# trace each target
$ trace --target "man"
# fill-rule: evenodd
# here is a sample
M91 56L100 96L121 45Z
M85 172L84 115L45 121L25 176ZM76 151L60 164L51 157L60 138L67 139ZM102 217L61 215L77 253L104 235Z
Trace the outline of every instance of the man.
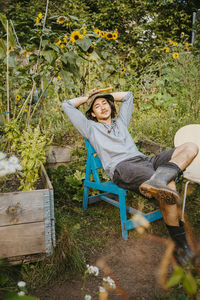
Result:
M187 242L183 222L179 219L177 205L179 201L179 196L176 190L176 186L174 181L192 161L198 153L198 146L192 143L186 143L169 151L165 151L156 156L149 158L138 150L128 130L133 108L133 96L131 92L117 92L109 94L101 94L98 89L94 89L86 96L75 98L64 102L62 106L69 119L82 135L89 141L96 151L108 176L120 187L139 192L148 198L153 198L157 199L165 222L170 235L176 246L174 255L179 263L184 264L195 257ZM90 105L85 117L77 108L86 102ZM116 112L114 101L121 101L122 103L118 117L114 119Z

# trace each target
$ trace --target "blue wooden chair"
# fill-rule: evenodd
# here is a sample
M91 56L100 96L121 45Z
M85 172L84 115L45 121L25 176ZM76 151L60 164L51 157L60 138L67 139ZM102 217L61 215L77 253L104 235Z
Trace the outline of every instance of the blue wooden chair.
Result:
M163 218L160 210L157 210L146 214L131 207L126 207L126 194L128 190L119 187L111 181L101 182L99 175L98 169L102 168L102 164L98 156L96 156L96 152L89 142L85 139L86 146L87 150L87 155L86 170L84 184L83 206L83 210L87 210L88 204L92 204L97 202L103 200L119 208L120 210L121 227L122 233L122 237L124 240L128 240L128 231L142 224L134 222L132 219L127 220L127 212L133 215L141 215L150 222ZM91 189L99 190L100 194L93 196L89 196L89 190ZM91 180L92 174L93 176L93 180ZM117 197L118 201L115 201Z

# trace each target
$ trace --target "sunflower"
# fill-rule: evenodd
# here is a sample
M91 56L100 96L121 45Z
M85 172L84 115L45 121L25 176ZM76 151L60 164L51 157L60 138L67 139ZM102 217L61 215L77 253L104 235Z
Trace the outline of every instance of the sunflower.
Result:
M111 32L107 32L105 35L106 39L109 40L113 39L113 34Z
M173 42L173 46L177 46L179 44L177 42Z
M173 45L173 41L171 39L167 42L171 45Z
M123 69L122 67L120 71L122 75L124 75L126 71L126 68L124 66Z
M58 42L55 43L57 46L61 44L61 40L59 38Z
M13 51L14 51L14 50L13 46L10 46L8 50L9 53Z
M78 40L83 38L83 35L77 30L76 30L72 32L70 36L70 40L73 44L76 40Z
M99 35L100 34L100 30L98 29L94 29L94 32Z
M179 57L179 53L173 53L172 57L174 58L172 59L178 59Z
M15 98L18 102L21 98L21 97L18 93Z
M87 51L86 54L86 55L90 56L92 54L94 50L94 46L92 44Z
M62 49L66 46L63 44L61 44L60 47Z
M165 53L168 53L169 51L170 50L166 47L163 48L163 49Z
M191 51L193 48L192 44L186 44L186 49L189 51Z
M65 22L65 17L64 16L60 16L57 20L57 23L62 24Z
M181 32L181 37L184 37L185 33L183 32Z
M113 33L113 39L117 39L118 37L118 32L114 32L116 33Z
M99 31L99 36L103 38L105 37L105 35L104 31L99 30L101 31Z

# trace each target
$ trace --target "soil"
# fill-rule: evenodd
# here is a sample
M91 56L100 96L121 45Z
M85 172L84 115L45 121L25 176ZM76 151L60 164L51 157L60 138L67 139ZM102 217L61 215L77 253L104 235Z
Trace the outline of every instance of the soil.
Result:
M160 295L164 292L159 285L157 281L157 276L159 272L159 267L160 261L165 251L165 246L157 241L153 241L143 237L132 237L127 241L112 239L105 246L101 253L95 254L88 263L90 265L99 265L99 259L103 260L111 273L112 278L116 280L128 296L130 298L124 298L115 290L109 292L109 300L127 299L142 300L147 300L155 299L155 295ZM84 289L82 289L84 282L83 277L76 277L72 278L67 282L61 282L55 283L34 293L41 300L74 300L83 299L86 294L92 295L92 299L98 299L98 292L99 286L102 286L103 280L108 274L105 274L107 269L105 267L100 269L100 273L98 277L91 275L86 279Z

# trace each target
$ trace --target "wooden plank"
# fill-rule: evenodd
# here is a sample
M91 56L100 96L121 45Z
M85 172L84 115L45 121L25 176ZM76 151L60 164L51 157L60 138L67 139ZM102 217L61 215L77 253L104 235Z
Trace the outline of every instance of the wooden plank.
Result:
M50 191L46 190L37 190L33 191L28 191L8 193L0 193L0 226L4 226L8 225L35 222L44 221L44 193Z
M46 250L45 246L44 223L42 222L38 222L36 223L24 224L9 226L0 227L0 258L4 258L9 257L23 255L38 253L44 253Z
M45 189L53 190L53 187L46 171L44 167L42 167L42 178Z

